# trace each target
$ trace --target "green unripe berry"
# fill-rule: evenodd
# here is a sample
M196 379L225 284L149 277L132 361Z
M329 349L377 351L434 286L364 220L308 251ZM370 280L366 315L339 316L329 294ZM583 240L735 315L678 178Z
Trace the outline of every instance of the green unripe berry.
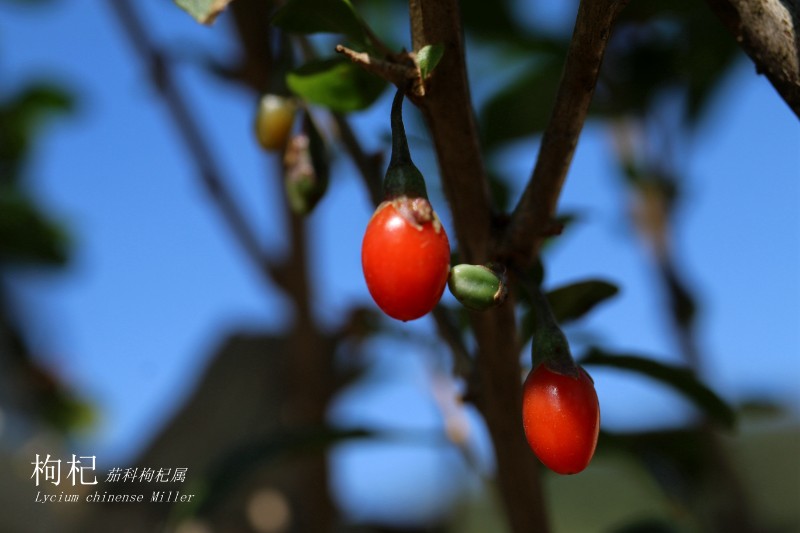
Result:
M505 300L507 295L507 287L504 279L504 275L482 265L459 264L451 268L448 284L451 293L467 308L479 311L483 311L502 304Z

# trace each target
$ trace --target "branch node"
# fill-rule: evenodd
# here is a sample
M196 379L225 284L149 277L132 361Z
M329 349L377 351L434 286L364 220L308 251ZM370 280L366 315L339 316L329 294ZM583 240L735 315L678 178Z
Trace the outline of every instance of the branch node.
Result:
M412 54L405 52L388 55L386 60L372 56L365 52L359 52L340 44L335 47L335 51L345 56L366 70L405 90L410 86L413 96L424 96L424 90L418 89L423 86L419 69L416 65Z

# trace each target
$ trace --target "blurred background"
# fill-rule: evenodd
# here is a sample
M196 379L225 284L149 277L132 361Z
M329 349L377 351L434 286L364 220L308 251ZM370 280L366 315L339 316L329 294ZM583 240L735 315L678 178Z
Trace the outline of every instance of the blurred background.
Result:
M1 0L0 10L0 531L171 531L319 531L319 524L337 522L341 531L506 531L494 487L491 443L477 410L458 399L465 389L452 342L442 337L442 322L429 317L402 325L379 315L366 290L360 268L360 239L374 207L344 137L352 133L371 164L383 166L388 149L391 90L384 91L370 107L342 118L311 108L330 148L330 188L306 219L287 211L280 156L260 150L252 130L259 96L275 89L284 42L269 25L270 2L236 0L211 28L199 25L170 1ZM603 433L593 465L578 477L543 476L554 531L800 531L800 157L798 120L702 3L654 1L631 4L612 38L590 118L581 138L559 207L569 222L543 253L545 289L585 279L603 280L619 292L565 328L577 356L595 347L689 368L738 413L736 427L710 426L702 409L674 389L629 370L589 366L601 400ZM483 2L462 3L473 92L497 209L511 209L526 183L549 112L578 3L506 0L487 12ZM38 453L67 460L73 455L96 456L98 487L50 486L49 492L152 493L153 484L106 482L111 468L187 467L187 480L168 489L198 494L196 504L37 504L32 462ZM446 227L451 225L428 133L411 105L405 113L411 148ZM396 49L408 45L407 6L395 0L353 2L373 29ZM456 301L447 293L440 305L469 353L471 342ZM330 56L338 37L322 35L309 42L320 56ZM725 530L723 513L739 527Z

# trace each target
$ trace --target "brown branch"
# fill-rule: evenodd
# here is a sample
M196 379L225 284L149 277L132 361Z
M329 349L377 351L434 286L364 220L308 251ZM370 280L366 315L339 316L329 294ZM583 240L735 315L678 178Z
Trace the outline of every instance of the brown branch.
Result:
M467 80L465 55L458 0L410 0L412 41L415 52L427 44L440 44L444 46L443 57L426 84L425 97L412 100L420 106L435 144L443 186L451 208L462 262L484 264L492 257L492 221L486 172L480 150L478 133ZM489 312L470 314L470 321L478 346L475 362L477 380L469 394L483 415L492 438L497 465L497 482L511 529L515 533L535 531L544 533L548 531L546 506L538 474L538 463L525 441L522 426L519 350L513 302L511 298L506 304Z
M332 113L341 140L346 150L356 166L369 193L373 206L377 206L383 199L382 183L383 171L381 167L382 157L380 153L371 155L366 153L362 147L345 116L338 113Z
M453 374L467 379L471 378L474 365L468 350L465 345L457 325L451 316L449 311L443 305L438 305L433 309L432 313L436 326L439 337L449 346L453 356Z
M411 0L412 40L414 52L429 44L442 44L445 49L443 57L426 84L426 95L420 99L410 95L411 99L421 107L435 144L444 191L452 210L462 261L475 264L486 263L488 255L491 224L488 182L479 144L479 137L466 75L466 67L458 1Z
M581 0L575 26L562 77L551 116L543 135L539 155L530 180L514 212L501 244L499 254L507 260L524 269L537 253L555 214L557 203L589 109L606 47L614 21L629 0Z
M241 247L260 273L269 281L271 275L270 266L265 257L258 239L224 182L221 169L212 154L212 149L201 133L202 129L195 118L168 66L166 55L153 45L141 20L129 0L122 0L109 3L117 18L124 34L149 68L148 72L153 85L159 92L167 105L168 110L184 141L193 161L197 166L203 184Z
M197 168L203 184L246 255L257 267L262 279L272 287L274 280L296 304L295 325L286 337L286 360L290 362L284 370L283 379L292 384L281 409L285 416L280 423L285 427L301 427L324 424L327 406L335 386L332 357L333 345L321 332L314 321L308 279L306 226L301 218L285 211L287 232L290 240L290 253L282 263L271 264L262 249L258 239L223 180L224 175L212 154L213 148L202 135L202 128L195 118L168 66L165 55L151 43L144 25L137 14L131 0L110 3L125 34L149 68L151 81L167 104L167 109L176 125ZM281 482L282 489L289 497L298 517L296 529L307 531L331 531L336 520L336 510L328 492L327 460L323 454L311 454L292 463L290 481ZM258 25L267 25L268 18L260 11L267 6L259 2L237 3L233 9L241 9L236 18L242 46L246 53L242 81L256 91L264 90L270 79L269 65L272 58L263 29Z
M759 73L765 74L780 95L796 115L800 118L800 9L797 0L706 0L709 6L755 64Z

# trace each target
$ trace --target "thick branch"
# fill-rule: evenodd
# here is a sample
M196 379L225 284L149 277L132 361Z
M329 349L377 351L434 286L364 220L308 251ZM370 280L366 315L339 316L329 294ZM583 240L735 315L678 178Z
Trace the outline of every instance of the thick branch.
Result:
M581 0L573 35L551 117L543 135L538 158L531 178L514 212L501 244L500 255L524 268L536 254L541 243L551 226L560 193L568 171L591 103L601 64L612 27L618 15L629 0Z
M415 51L428 44L442 44L445 49L443 57L427 82L426 95L414 101L421 107L435 144L444 191L451 207L462 261L472 263L486 263L491 224L488 182L480 149L478 132L468 84L458 2L454 0L411 0L412 42Z
M467 80L464 45L457 0L410 0L413 47L415 51L428 44L444 45L444 55L427 83L425 96L416 100L422 110L435 144L443 186L451 208L462 262L484 263L491 258L492 242L492 225L487 178L480 150L478 133ZM497 465L497 480L511 530L517 533L535 531L544 533L548 531L546 507L538 474L538 463L526 443L522 429L520 364L513 301L486 313L471 313L471 323L478 347L475 361L477 382L474 397L491 433Z
M709 5L743 49L754 62L759 73L765 74L778 92L795 114L800 118L800 27L800 9L797 0L706 0Z

